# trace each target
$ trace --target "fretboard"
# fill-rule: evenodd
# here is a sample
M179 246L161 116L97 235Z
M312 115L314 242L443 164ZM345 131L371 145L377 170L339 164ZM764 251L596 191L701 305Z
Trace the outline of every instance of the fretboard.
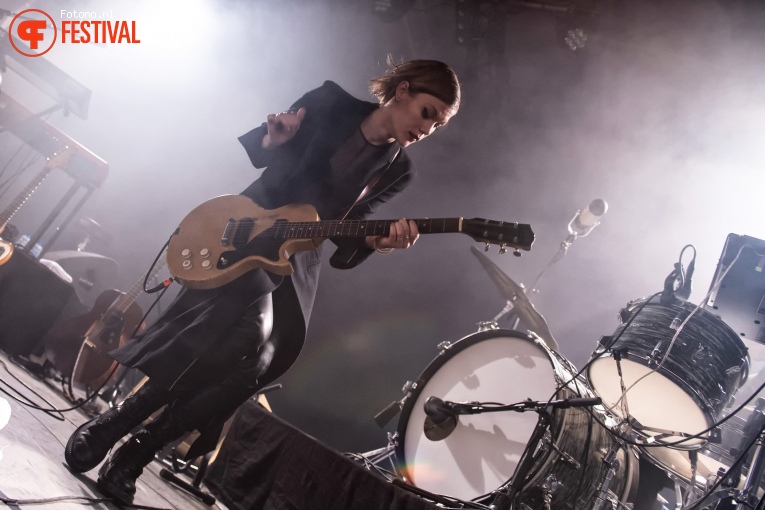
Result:
M313 222L276 222L270 229L276 238L283 239L291 238L344 237L388 236L391 224L398 220L324 220ZM462 232L462 218L433 218L413 220L416 224L420 234L445 233Z

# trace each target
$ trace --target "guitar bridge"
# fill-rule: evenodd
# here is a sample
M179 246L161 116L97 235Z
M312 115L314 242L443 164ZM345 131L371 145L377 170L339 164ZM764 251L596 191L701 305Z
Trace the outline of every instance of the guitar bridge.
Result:
M249 242L249 238L254 228L255 220L251 218L244 218L240 220L237 220L230 218L227 223L220 241L221 246L233 246L238 249L242 248Z

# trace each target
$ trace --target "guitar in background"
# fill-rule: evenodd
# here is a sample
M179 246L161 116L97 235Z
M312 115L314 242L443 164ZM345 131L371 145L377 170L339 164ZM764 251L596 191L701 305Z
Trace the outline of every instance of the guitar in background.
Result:
M170 240L167 253L168 269L182 285L195 289L207 289L221 286L254 269L261 268L280 275L290 275L293 270L288 259L294 253L313 249L326 238L388 235L390 226L395 220L320 220L314 206L293 204L270 210L263 209L247 197L240 195L224 195L209 200L196 207L182 221ZM432 218L415 220L420 234L447 233L463 233L480 242L499 245L501 254L510 246L520 256L519 250L529 250L535 239L530 225L481 219L460 218Z
M107 353L126 343L139 325L143 312L134 301L143 290L145 274L125 293L115 290L108 290L99 295L91 311L86 314L64 320L57 324L49 331L44 340L46 359L69 381L71 394L71 384L77 384L93 389L99 388L114 376L118 364ZM158 262L148 277L155 277L166 265L162 262Z
M9 224L10 219L15 215L28 199L46 178L53 169L62 169L67 166L73 150L68 148L63 151L56 154L50 158L44 167L36 176L21 192L5 210L0 213L0 265L5 264L12 256L14 249L12 242L16 237L18 233L15 227Z

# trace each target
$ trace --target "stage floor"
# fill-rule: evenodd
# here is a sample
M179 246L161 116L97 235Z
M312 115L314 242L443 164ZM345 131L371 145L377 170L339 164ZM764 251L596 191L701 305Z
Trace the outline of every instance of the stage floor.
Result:
M62 392L10 361L4 353L0 352L0 396L0 497L10 509L53 509L60 510L89 508L102 509L129 508L107 501L95 486L98 468L87 473L75 475L69 471L64 461L64 447L71 433L90 417L80 409L58 415L62 421L47 413L22 405L4 392L14 393L18 391L41 407L48 407L42 398L55 408L64 409L73 406ZM161 463L155 459L144 471L138 482L134 505L153 508L190 510L199 509L226 509L220 504L210 507L185 491L160 478ZM180 475L184 481L191 483L191 477ZM38 504L39 500L51 501ZM8 499L17 500L9 504Z

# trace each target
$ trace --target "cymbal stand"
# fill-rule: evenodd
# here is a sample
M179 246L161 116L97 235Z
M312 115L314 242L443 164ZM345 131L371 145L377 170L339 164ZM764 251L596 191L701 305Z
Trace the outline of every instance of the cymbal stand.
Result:
M543 276L551 267L565 256L569 248L577 238L586 237L599 223L594 224L581 233L574 229L573 224L580 215L581 211L577 211L568 224L567 229L569 233L567 237L561 243L558 250L548 263L536 277L528 292L522 283L520 284L524 289L527 294L539 294L539 284ZM510 329L517 329L521 320L516 314L509 317L513 324ZM508 311L507 307L493 320L497 320L505 314L512 310L512 305Z
M755 438L740 454L728 471L722 475L724 479L732 475L736 476L749 454L749 450L754 446L753 460L743 485L740 489L736 488L736 483L733 479L729 485L725 485L695 502L691 502L694 509L714 508L716 503L726 498L732 498L738 508L753 510L757 508L760 501L758 491L765 475L765 423L760 423L759 430ZM718 479L718 485L722 482Z
M478 325L479 329L478 330L479 332L489 330L498 329L498 322L500 318L513 311L515 305L511 300L507 300L505 307L493 318L489 321L479 322ZM514 326L510 329L515 329L519 320L516 314L512 314L515 319Z
M755 443L756 445L753 461L743 487L740 492L736 500L742 508L754 509L759 501L757 492L765 470L765 449L763 444L765 440L765 425L760 430Z

